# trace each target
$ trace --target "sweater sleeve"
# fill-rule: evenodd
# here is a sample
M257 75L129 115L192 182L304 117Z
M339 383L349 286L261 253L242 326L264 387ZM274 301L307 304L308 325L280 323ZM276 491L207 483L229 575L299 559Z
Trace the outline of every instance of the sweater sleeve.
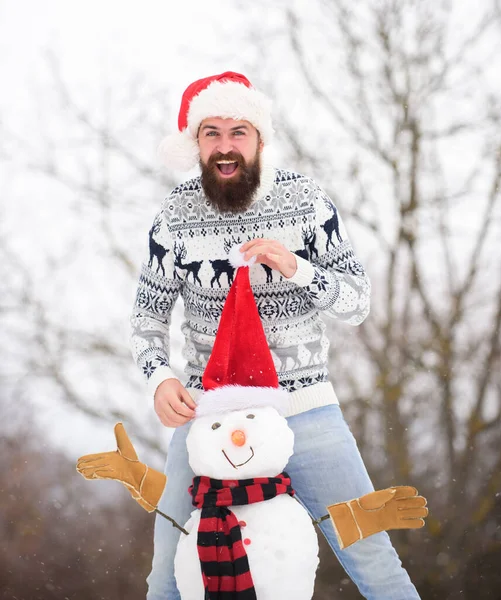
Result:
M297 271L289 280L302 287L316 307L328 316L355 325L362 323L370 311L370 281L361 264L355 255L347 235L345 227L334 203L321 188L317 187L315 201L315 233L314 244L310 245L309 261L297 256Z
M174 269L173 246L172 238L163 209L156 215L149 233L149 251L146 259L141 268L135 301L131 318L131 348L134 359L147 381L149 391L152 395L163 380L177 377L170 367L169 356L169 344L170 338L169 329L172 310L181 288L182 282Z

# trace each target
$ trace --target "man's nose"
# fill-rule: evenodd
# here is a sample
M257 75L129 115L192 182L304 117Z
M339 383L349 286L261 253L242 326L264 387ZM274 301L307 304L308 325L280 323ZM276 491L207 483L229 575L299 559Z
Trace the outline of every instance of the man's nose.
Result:
M233 145L230 137L222 135L219 140L218 144L217 145L217 149L220 153L225 154L226 154L233 150Z

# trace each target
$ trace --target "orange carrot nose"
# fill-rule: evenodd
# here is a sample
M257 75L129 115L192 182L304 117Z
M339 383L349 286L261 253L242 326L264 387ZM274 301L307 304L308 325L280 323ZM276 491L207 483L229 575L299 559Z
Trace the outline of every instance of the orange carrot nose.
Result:
M232 442L237 446L243 446L246 442L246 437L244 432L240 430L236 430L232 432L231 437Z

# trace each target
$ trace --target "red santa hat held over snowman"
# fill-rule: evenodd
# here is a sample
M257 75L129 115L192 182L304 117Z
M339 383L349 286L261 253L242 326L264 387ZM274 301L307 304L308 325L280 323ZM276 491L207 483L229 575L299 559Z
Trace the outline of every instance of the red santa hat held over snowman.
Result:
M226 118L249 121L259 131L261 138L265 145L271 140L273 133L271 118L271 103L269 99L253 87L248 79L243 75L229 71L218 75L211 76L196 81L189 85L183 94L178 119L179 132L166 137L161 143L159 149L160 156L167 166L175 170L186 171L197 165L199 160L199 150L197 140L199 127L203 120L209 118Z
M202 379L204 392L199 399L196 411L196 417L212 416L230 411L271 406L277 409L280 414L285 414L289 397L285 389L279 387L277 374L265 335L249 280L249 268L255 261L255 256L246 262L240 250L241 244L230 249L229 258L231 265L238 269L224 305L213 349Z

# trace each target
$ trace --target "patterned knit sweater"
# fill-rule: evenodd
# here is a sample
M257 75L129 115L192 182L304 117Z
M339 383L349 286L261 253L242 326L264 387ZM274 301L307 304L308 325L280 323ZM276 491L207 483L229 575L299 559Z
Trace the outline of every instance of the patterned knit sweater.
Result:
M368 314L370 305L370 282L352 249L340 216L334 203L312 179L296 173L263 166L260 186L249 209L241 214L219 213L206 200L199 177L192 179L175 188L166 199L149 232L149 253L142 267L131 322L133 356L147 380L152 394L164 379L176 376L169 366L169 328L172 309L179 293L184 300L185 318L181 328L185 338L183 354L186 361L187 388L202 389L201 379L213 345L221 312L235 272L227 259L228 249L236 243L259 237L277 240L297 255L297 273L290 280L265 265L255 264L250 271L250 278L258 309L276 368L280 385L292 392L290 414L338 401L328 380L327 361L329 344L321 315L338 319L352 325L359 325Z

